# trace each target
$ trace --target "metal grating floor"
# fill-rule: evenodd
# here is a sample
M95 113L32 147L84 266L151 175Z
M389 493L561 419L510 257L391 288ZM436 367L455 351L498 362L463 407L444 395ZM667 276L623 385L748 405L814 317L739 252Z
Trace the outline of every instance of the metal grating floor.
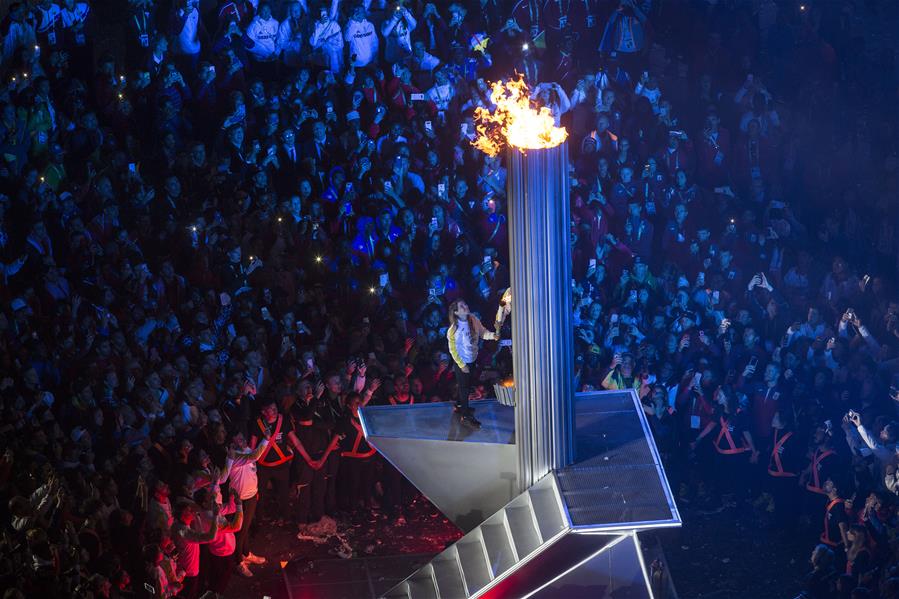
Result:
M658 459L651 433L633 394L629 390L618 393L583 394L577 396L575 404L576 433L575 464L557 472L561 493L574 527L594 527L617 528L629 526L637 527L679 521L679 517Z

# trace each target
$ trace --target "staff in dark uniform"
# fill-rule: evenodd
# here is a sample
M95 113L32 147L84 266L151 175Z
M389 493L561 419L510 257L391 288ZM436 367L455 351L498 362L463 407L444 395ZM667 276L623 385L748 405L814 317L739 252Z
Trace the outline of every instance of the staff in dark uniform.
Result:
M358 413L359 408L364 405L362 397L357 393L350 393L346 401L347 410L339 424L338 430L342 435L338 496L340 508L350 512L358 509L367 510L371 508L376 473L375 468L376 450L369 445L365 439Z
M823 484L828 500L823 513L823 523L820 541L831 549L834 553L837 569L842 570L845 566L845 548L847 544L847 534L849 527L849 518L846 506L846 501L843 497L843 491L844 483L834 481L835 477L828 477Z
M736 495L744 495L749 489L750 480L748 464L758 462L759 453L754 444L745 412L739 408L736 394L729 388L719 387L715 394L715 400L719 407L717 417L707 424L694 443L694 448L705 438L714 434L713 446L718 456L718 466L715 470L719 477L718 482L720 487L727 492Z
M807 492L803 493L803 512L804 517L817 518L827 501L826 492L823 487L825 480L839 471L841 465L839 457L833 446L833 430L830 421L825 421L822 425L817 427L813 439L814 446L808 455L809 463L801 473L799 479L799 486L805 488Z
M782 525L786 525L793 521L800 501L800 491L796 483L801 469L801 464L803 457L803 447L794 430L791 409L782 409L775 413L772 423L774 431L773 446L769 457L767 470L768 474L767 486L774 500L775 508L775 520Z
M257 473L260 497L264 497L270 482L278 511L277 524L283 524L288 512L290 470L295 451L308 461L309 456L305 448L296 435L290 418L280 413L275 398L264 399L259 416L251 428L250 446L254 449L263 437L269 438L269 445L257 462ZM261 502L259 506L260 518L263 512Z
M341 392L340 375L332 374L326 377L323 393L318 396L315 405L315 416L318 424L326 432L324 450L319 458L322 464L323 484L320 499L313 495L313 506L316 501L320 502L324 513L332 515L337 511L337 495L336 488L340 459L340 453L337 449L340 442L340 434L337 429L344 412Z
M315 415L315 400L310 383L305 383L301 385L298 400L291 409L291 416L297 436L307 451L302 460L296 460L293 465L293 479L296 487L297 503L297 519L300 524L316 522L323 516L323 508L320 499L324 497L325 484L321 458L328 444L329 431Z

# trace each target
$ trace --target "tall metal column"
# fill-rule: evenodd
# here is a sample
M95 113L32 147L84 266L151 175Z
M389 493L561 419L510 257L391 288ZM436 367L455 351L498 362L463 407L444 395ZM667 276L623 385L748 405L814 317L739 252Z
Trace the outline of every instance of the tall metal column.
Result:
M567 142L552 148L526 150L526 155L513 146L507 149L508 174L507 179L512 297L513 304L512 345L516 403L516 441L518 456L518 484L521 492L552 470L568 466L573 460L573 342L571 286L570 217Z

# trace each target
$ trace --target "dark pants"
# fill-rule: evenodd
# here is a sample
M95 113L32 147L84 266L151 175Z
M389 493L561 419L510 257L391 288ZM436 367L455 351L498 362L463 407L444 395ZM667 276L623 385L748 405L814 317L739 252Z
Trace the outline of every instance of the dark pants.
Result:
M218 556L210 554L208 561L208 578L207 589L219 594L224 594L230 581L235 562L235 554L224 556Z
M338 504L341 509L351 511L361 508L370 508L372 500L375 476L374 462L373 457L363 458L357 458L342 456L338 478Z
M406 479L401 472L389 463L385 461L383 471L382 483L384 494L383 511L391 518L401 516L410 502L413 495L410 483Z
M299 524L311 523L319 521L324 513L324 506L326 490L326 483L324 473L325 466L318 470L313 470L303 459L298 459L295 467L294 480L297 490L297 511L296 516ZM313 461L321 456L311 455Z
M775 520L780 528L795 528L800 507L802 489L798 486L796 477L776 477L768 475L768 488L774 500L775 508Z
M332 451L321 470L323 477L324 488L323 507L325 513L332 516L337 512L337 486L338 474L341 461L341 457L338 451Z
M277 519L288 518L289 504L289 493L290 463L284 463L277 466L263 466L259 465L257 469L258 485L258 493L263 499L268 492L268 484L271 483L271 497L275 500L277 511ZM264 515L264 506L260 505L257 509Z
M453 365L455 378L457 385L457 403L463 412L469 411L469 397L471 390L471 383L474 379L474 364L467 364L469 373L464 372L454 361Z
M253 497L243 501L243 520L241 528L236 534L236 548L235 553L239 560L249 554L248 544L249 546L250 528L254 522L259 497L258 493Z

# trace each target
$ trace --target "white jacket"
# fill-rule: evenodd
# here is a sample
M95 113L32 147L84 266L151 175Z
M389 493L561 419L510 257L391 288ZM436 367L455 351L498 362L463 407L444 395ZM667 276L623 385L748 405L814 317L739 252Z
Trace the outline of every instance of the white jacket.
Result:
M393 63L403 58L411 53L411 44L410 33L417 27L417 22L408 9L404 8L400 8L400 10L394 10L392 16L382 24L382 34L385 38L386 42L386 57L387 61Z
M279 53L278 41L279 23L274 17L264 21L260 16L255 16L247 28L246 35L254 43L248 50L256 59L266 61L275 59Z
M299 66L303 59L302 52L302 32L299 27L295 29L292 25L289 18L287 18L279 24L277 42L278 47L283 53L283 59L285 63L291 66Z
M316 21L312 35L310 39L310 45L316 49L320 48L327 52L340 51L343 47L343 40L339 25L335 20L330 20L323 25L320 21Z
M357 67L362 67L366 66L376 59L378 54L379 44L378 34L373 24L369 20L357 21L350 19L347 24L344 30L344 37L349 47L350 57L355 53L356 57L352 64Z

